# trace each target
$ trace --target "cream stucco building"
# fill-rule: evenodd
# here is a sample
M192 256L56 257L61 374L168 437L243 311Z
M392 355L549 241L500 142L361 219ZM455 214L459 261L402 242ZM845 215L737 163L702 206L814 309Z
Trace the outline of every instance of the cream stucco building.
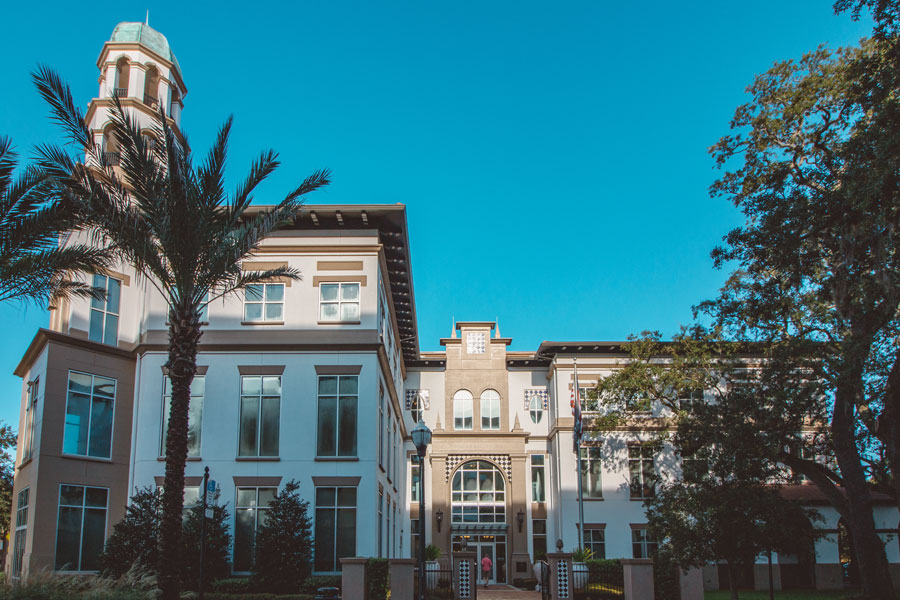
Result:
M203 468L208 466L231 515L233 572L246 573L252 562L254 532L273 493L295 478L314 515L316 573L336 573L343 556L405 557L413 553L420 526L418 494L425 492L425 537L449 554L463 539L493 560L495 582L530 577L533 558L555 547L558 539L567 551L577 546L577 472L570 404L576 358L582 388L615 369L625 356L620 342L546 342L530 351L512 351L494 322L458 322L445 339L424 341L440 351L420 350L406 213L403 205L311 205L291 225L265 241L245 270L288 264L303 272L303 281L269 283L208 305L192 401L185 503L196 502ZM124 264L90 277L109 292L106 302L62 301L52 310L49 327L36 333L16 371L23 381L8 573L14 577L42 568L88 572L96 569L96 556L136 488L159 486L164 472L162 443L167 402L165 303L154 287ZM653 492L653 477L678 477L681 465L671 448L655 454L640 445L666 415L658 408L634 429L586 438L582 448L586 544L600 557L645 557L655 548L647 533L642 499ZM154 107L163 102L177 132L187 88L166 38L142 23L121 23L103 47L98 62L99 91L86 116L109 165L117 165L117 149L107 133L112 96L119 96L128 110L148 125ZM828 533L807 556L777 556L778 575L784 585L842 586L837 516L809 486L796 486L791 492L822 509ZM875 512L892 563L900 562L897 510L884 501ZM417 463L409 432L420 417L435 433L423 467ZM717 570L706 569L707 586L719 585Z

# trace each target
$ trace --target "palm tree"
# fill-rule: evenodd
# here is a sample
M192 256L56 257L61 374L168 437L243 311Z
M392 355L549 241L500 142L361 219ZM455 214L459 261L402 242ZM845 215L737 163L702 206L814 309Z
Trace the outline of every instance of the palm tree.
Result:
M169 342L167 368L173 391L167 436L158 575L163 598L175 600L179 594L180 544L190 394L201 332L200 317L202 307L211 300L233 293L246 286L278 278L299 279L299 272L290 266L251 272L241 271L241 261L252 254L268 234L293 221L299 211L302 196L329 183L329 172L321 169L308 177L279 203L266 211L249 213L253 191L279 164L275 151L265 151L254 161L246 178L229 197L224 188L224 169L231 118L220 128L216 141L201 165L194 168L188 147L179 143L161 107L155 119L156 144L149 141L116 98L112 115L112 131L122 155L118 169L105 165L80 110L74 104L70 90L51 69L42 67L32 75L38 88L70 140L85 152L85 162L72 159L63 148L48 146L39 147L39 161L65 198L85 206L97 231L111 243L118 255L146 276L168 302Z
M104 297L102 291L74 279L77 273L101 269L108 264L108 252L103 248L78 244L59 244L64 234L78 226L78 214L74 207L55 198L46 175L33 165L27 168L17 177L13 176L17 166L17 156L8 138L0 136L0 301L14 299L34 301L43 306L61 297L83 296Z

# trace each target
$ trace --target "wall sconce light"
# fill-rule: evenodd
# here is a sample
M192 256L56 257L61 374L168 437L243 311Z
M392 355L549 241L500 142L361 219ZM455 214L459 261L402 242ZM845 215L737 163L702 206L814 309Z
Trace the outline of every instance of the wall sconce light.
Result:
M443 513L440 509L435 512L435 517L437 525L437 529L439 533L441 530L441 526L443 518Z
M525 519L525 513L522 511L518 511L517 516L518 532L521 533L522 529Z

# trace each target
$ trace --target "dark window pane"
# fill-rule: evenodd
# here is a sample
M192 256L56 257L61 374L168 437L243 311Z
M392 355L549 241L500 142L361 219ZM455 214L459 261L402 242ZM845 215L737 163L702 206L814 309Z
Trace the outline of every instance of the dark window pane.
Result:
M107 498L108 490L104 488L85 488L85 505L89 507L106 508L107 506Z
M89 456L110 458L111 446L113 411L113 404L112 400L95 395L92 402L91 431L89 448L88 452Z
M90 401L89 396L73 392L69 392L64 432L64 443L63 452L73 454L86 455L88 447Z
M260 444L260 456L277 456L279 452L279 423L280 401L280 397L264 397L262 400L262 428Z
M314 571L335 571L334 557L335 513L334 509L317 509L315 515Z
M56 570L79 570L79 552L81 532L82 508L60 507L59 512L55 566Z
M259 398L245 397L241 399L240 445L239 450L239 456L254 456L258 455L257 444L258 414L259 406Z
M356 553L356 509L343 508L338 510L337 527L336 569L340 569L339 558L354 557Z
M103 333L104 313L98 310L93 310L92 308L90 316L89 335L89 339L98 342L103 342Z
M99 563L98 558L103 549L105 537L106 515L106 509L87 508L84 517L84 526L81 555L81 570L88 571L99 570Z
M316 507L331 507L335 506L335 488L327 487L320 488L316 488Z
M105 344L113 345L113 346L117 345L118 316L107 314L106 317L106 323L103 340Z
M356 507L356 495L357 491L355 487L352 488L346 487L337 489L337 506L344 507Z
M236 516L234 542L234 571L241 572L249 571L252 565L252 547L254 539L254 531L255 509L236 509Z
M121 284L119 280L111 278L109 278L108 281L106 306L107 311L118 314L120 306L120 290Z
M340 400L340 420L339 443L339 456L356 456L357 450L357 404L356 397L342 397Z
M317 454L320 456L336 456L336 442L335 437L337 413L336 415L336 397L319 397L318 418Z

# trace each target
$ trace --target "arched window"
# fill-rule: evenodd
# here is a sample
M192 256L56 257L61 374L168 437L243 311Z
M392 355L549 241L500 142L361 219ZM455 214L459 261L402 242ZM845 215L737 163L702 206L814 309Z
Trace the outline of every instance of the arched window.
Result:
M109 124L104 130L103 136L102 153L102 162L104 166L118 166L120 161L120 156L118 140L114 133L112 124Z
M475 460L464 463L456 472L452 480L451 523L505 523L505 483L502 473L492 464L486 461Z
M489 388L481 394L480 404L481 408L481 426L482 430L500 430L500 397L498 392Z
M543 402L541 396L537 394L533 394L529 400L529 412L532 422L536 424L541 422L543 413Z
M410 413L414 424L419 422L423 417L423 403L421 398L419 394L412 395L410 402Z
M157 68L151 64L148 68L145 74L145 79L144 96L143 100L146 105L154 109L158 108L158 95L159 76Z
M454 429L459 430L473 430L473 396L468 390L460 390L455 393L453 402L454 412Z
M128 97L128 92L130 71L130 67L128 59L125 55L118 59L116 65L115 80L113 90L113 96L120 97Z

